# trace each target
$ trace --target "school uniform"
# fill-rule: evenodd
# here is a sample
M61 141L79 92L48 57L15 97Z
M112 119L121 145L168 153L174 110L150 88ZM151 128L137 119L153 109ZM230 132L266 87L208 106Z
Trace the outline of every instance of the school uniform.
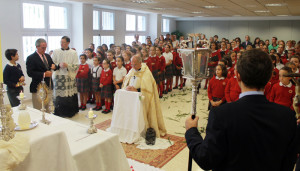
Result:
M158 77L159 65L158 67L159 63L159 59L158 56L154 55L156 56L149 56L150 60L151 60L152 68L152 74L156 82L156 84L159 84L159 75Z
M123 66L120 68L116 67L113 72L113 76L115 76L115 80L118 81L123 79L123 76L124 78L127 74L127 71L125 67ZM116 84L121 88L122 88L122 84L123 82Z
M219 54L220 52L221 58L229 53L229 50L227 49L224 50L220 49L218 50Z
M214 50L209 58L208 65L208 77L211 78L212 78L215 72L215 67L217 66L218 62L219 61L221 56L220 53L216 52L218 51L216 49L215 52Z
M182 69L183 65L182 58L178 55L175 60L175 66L179 67L181 67L181 69L178 69L175 67L175 76L182 76Z
M101 90L99 86L100 84L100 78L102 70L102 68L99 64L99 66L94 67L91 69L92 79L92 91L95 92L100 92Z
M225 89L228 81L227 79L223 77L219 78L218 76L215 76L210 80L209 85L207 90L208 92L208 96L209 100L217 101L222 100L222 104L226 102L225 93ZM209 103L209 109L213 108L210 102Z
M228 80L233 77L234 77L234 67L227 67L227 78Z
M271 86L272 86L277 83L279 82L279 70L278 69L274 67L272 76L270 82L271 82Z
M172 67L173 76L176 76L176 61L179 56L180 55L176 52L174 51L172 52L173 56L172 65L171 63Z
M152 72L152 66L151 59L148 57L144 59L143 62L146 63L146 64L151 72Z
M110 68L112 71L117 67L115 59L114 58L111 62L110 60Z
M10 103L12 107L18 106L20 103L20 102L17 98L17 97L22 90L23 92L23 88L22 85L19 84L19 79L24 75L22 71L21 66L18 64L16 64L16 65L9 62L5 67L3 72L3 76L4 84L8 85L7 86L7 93Z
M77 91L81 93L85 93L90 91L89 73L89 66L86 62L85 64L80 64L76 77Z
M291 82L287 85L283 85L280 81L279 83L275 84L272 88L270 96L270 102L272 102L288 107L293 110L293 99L295 95L295 87Z
M233 47L233 51L237 53L241 50L240 49L239 47L235 47L234 49Z
M159 81L164 81L165 79L165 70L166 64L165 57L161 55L159 58L159 62L157 63L159 63L158 67L159 65L159 70L161 73L159 75Z
M168 79L172 78L173 76L173 74L172 65L168 65L170 66L166 66L165 69L165 78ZM173 55L170 51L169 53L163 53L163 55L165 58L165 60L166 64L173 60Z
M282 54L281 54L280 58L283 64L285 65L288 61L287 57L284 53Z
M272 88L272 83L269 81L265 86L264 91L264 95L265 95L267 100L271 99L270 98L270 96Z
M112 98L113 96L112 86L113 74L111 69L107 68L108 69L103 69L101 73L100 80L100 84L103 84L103 87L101 89L101 97L104 98Z
M131 68L132 68L131 63L129 60L128 62L124 62L126 70L127 70L127 74L129 72Z
M239 98L240 92L241 94L241 89L238 83L236 76L233 76L233 77L229 79L227 84L225 88L225 98L227 102L233 102L238 100Z

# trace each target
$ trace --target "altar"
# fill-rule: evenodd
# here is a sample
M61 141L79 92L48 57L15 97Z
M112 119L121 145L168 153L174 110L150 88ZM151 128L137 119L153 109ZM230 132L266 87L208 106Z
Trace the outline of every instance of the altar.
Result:
M48 171L67 171L102 171L112 170L117 171L128 171L130 168L123 149L116 134L111 133L99 130L94 134L88 134L87 132L88 126L66 119L53 115L46 114L47 119L51 121L51 125L46 125L39 122L43 114L38 110L27 107L27 111L29 112L32 121L38 121L39 123L37 127L31 130L16 132L20 134L29 136L30 152L24 161L20 163L15 170L18 171L41 171L39 170ZM13 117L17 124L17 120L19 111L17 108L13 108L14 112Z
M119 135L119 138L120 142L125 143L133 143L137 142L140 138L142 136L145 134L145 125L142 100L143 102L143 97L140 92L136 92L128 91L121 89L120 89L115 92L114 99L114 108L112 116L112 120L111 125L107 130L108 131Z

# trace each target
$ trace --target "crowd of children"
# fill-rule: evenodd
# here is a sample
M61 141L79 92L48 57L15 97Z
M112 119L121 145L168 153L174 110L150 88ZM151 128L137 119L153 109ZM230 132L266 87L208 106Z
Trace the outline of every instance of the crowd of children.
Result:
M157 88L160 98L177 88L180 90L185 86L185 81L182 77L183 62L177 51L178 48L194 47L191 37L185 42L183 37L176 41L176 35L169 35L165 38L162 36L152 42L149 36L144 44L134 42L130 45L123 44L119 47L112 44L108 47L104 44L95 48L92 42L86 50L79 57L81 63L76 77L77 81L77 88L80 95L80 109L85 111L87 103L96 103L96 106L92 109L97 111L102 110L102 105L106 105L101 113L110 113L113 101L113 95L116 90L122 88L122 83L124 78L131 68L131 57L135 55L140 55L152 73L157 84ZM209 61L208 66L207 78L204 84L204 89L207 89L209 100L209 109L226 103L230 103L238 100L241 90L238 84L235 74L235 65L245 50L249 50L253 48L259 48L269 54L273 62L274 66L273 74L269 82L265 88L265 94L268 100L280 104L284 105L293 109L292 105L292 101L295 94L295 83L292 82L290 77L284 77L283 74L294 73L299 73L299 66L300 44L293 41L277 41L276 37L272 38L271 45L268 40L256 39L253 44L249 41L249 36L246 36L246 42L242 43L240 37L230 41L224 38L220 42L217 35L207 40L205 35L201 35L195 46L199 48L209 46L212 51ZM4 71L4 83L9 87L9 99L14 106L18 104L11 94L16 94L20 92L25 79L24 78L20 65L16 64L18 57L17 51L13 49L8 49L5 54L10 63L6 67ZM13 73L18 75L13 79L7 76L12 70L19 71ZM175 83L172 82L175 76Z

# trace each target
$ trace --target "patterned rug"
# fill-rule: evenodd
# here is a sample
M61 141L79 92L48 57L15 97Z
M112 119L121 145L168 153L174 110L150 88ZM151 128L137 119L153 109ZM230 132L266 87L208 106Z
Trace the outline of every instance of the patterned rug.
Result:
M135 147L138 145L132 144L121 143L127 157L140 162L159 168L161 168L180 152L182 150L186 147L185 138L169 134L161 138L168 139L174 142L174 145L173 145L166 149L160 150L142 150ZM105 121L95 125L98 129L104 130L110 126L111 120L112 119L109 119Z

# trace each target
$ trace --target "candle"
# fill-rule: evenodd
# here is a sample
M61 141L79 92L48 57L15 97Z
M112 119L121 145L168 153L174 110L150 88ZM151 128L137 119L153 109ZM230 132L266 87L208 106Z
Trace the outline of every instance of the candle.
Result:
M90 119L94 117L94 114L91 107L90 110L88 113L88 118L90 118Z
M21 97L19 98L24 98L24 93L21 91L19 95Z

